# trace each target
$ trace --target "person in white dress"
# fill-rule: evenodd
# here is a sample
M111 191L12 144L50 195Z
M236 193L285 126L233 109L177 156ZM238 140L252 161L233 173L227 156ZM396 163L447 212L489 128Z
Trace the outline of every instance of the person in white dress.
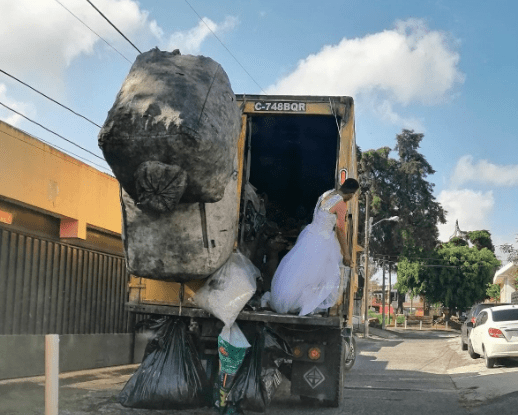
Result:
M300 234L295 245L280 263L273 277L269 302L273 310L279 313L297 313L301 316L333 306L338 299L340 282L340 267L343 263L342 249L345 253L345 219L347 211L346 202L351 199L359 187L358 182L354 179L347 179L339 189L325 192L319 199L314 211L313 220Z

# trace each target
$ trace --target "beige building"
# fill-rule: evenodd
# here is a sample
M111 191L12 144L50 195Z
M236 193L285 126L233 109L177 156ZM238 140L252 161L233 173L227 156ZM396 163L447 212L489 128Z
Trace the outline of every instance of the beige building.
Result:
M500 302L507 303L511 303L511 294L516 291L515 286L515 281L518 276L518 264L511 262L496 272L495 277L494 275L493 283L499 285L501 289L500 294Z

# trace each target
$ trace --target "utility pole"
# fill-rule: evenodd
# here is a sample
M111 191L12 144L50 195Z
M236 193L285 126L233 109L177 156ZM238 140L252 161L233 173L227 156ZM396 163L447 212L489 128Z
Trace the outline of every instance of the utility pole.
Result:
M369 334L369 326L368 317L369 303L368 299L369 295L369 274L368 270L369 256L369 239L370 235L369 222L369 213L370 205L369 194L370 193L366 192L365 200L366 200L365 230L365 241L364 245L365 265L364 298L364 335L366 339Z
M389 325L390 323L390 311L392 302L391 287L391 271L392 265L389 261L388 285L389 293L388 305L389 315ZM395 311L394 313L394 321L395 319Z
M385 310L386 296L385 289L386 291L385 278L385 257L383 257L382 266L383 270L382 289L382 329L385 329L386 326L385 321Z

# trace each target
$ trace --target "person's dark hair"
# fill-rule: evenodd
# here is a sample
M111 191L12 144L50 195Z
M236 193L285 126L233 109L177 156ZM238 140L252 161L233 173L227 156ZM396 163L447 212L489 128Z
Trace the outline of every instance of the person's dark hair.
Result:
M348 178L344 182L339 189L340 193L347 194L354 193L358 190L359 186L359 185L358 181L352 178Z

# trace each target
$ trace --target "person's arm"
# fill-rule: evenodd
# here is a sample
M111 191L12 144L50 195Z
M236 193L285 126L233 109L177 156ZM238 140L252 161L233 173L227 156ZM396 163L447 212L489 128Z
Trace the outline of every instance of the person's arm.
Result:
M329 212L337 215L337 219L336 228L336 234L340 245L343 258L346 265L350 265L351 259L347 248L346 227L347 204L343 201L340 201L331 208Z

